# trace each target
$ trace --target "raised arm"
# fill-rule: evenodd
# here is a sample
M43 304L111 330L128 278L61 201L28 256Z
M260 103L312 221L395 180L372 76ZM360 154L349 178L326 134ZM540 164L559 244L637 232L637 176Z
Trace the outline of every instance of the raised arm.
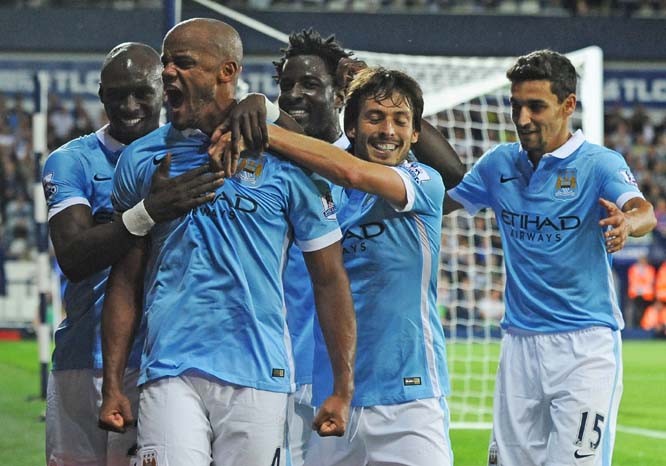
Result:
M437 171L442 177L446 190L452 189L461 181L465 173L465 167L458 155L453 148L439 130L438 130L423 118L421 121L421 130L418 141L411 146L418 160L431 167Z
M333 370L334 382L333 393L324 401L313 422L313 427L322 436L343 436L349 416L349 406L353 395L354 385L354 365L356 345L356 322L348 278L342 260L342 251L340 243L336 242L321 250L304 253L304 258L312 281L316 308Z
M112 265L126 253L137 238L129 232L122 220L100 224L95 222L90 207L83 204L77 204L67 208L53 216L49 222L50 233L58 262L66 277L75 282L80 281ZM215 188L222 184L224 179L219 175L209 172L207 165L197 168L177 177L169 178L170 157L167 156L153 176L150 193L144 201L145 208L152 219L158 223L176 218L186 213L193 208L212 199Z
M380 196L396 207L404 207L407 202L407 192L401 177L395 170L390 167L360 159L339 148L320 140L291 132L277 126L269 125L269 144L271 149L301 165L323 176L338 185L353 188Z
M107 284L102 314L103 385L102 392L103 400L99 416L99 426L104 429L123 433L127 427L135 424L129 401L123 392L124 373L136 330L141 320L144 269L147 252L147 240L141 239L136 241L126 255L121 258L112 268Z

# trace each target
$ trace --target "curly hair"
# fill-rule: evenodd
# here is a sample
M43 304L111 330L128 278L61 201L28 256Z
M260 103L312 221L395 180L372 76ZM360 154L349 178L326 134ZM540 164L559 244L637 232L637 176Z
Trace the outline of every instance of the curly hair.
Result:
M506 73L507 78L513 83L517 83L534 80L546 80L551 82L551 92L557 96L560 103L570 95L576 93L577 75L575 68L567 57L555 51L545 49L532 52L526 55L519 57L513 66Z
M354 53L343 49L339 42L336 41L334 34L324 39L318 32L311 28L296 33L292 32L289 37L289 46L280 50L283 54L281 60L273 62L277 73L275 77L276 81L280 80L281 75L284 65L288 58L303 55L310 55L319 56L323 60L330 75L335 79L338 64L341 59L351 57Z

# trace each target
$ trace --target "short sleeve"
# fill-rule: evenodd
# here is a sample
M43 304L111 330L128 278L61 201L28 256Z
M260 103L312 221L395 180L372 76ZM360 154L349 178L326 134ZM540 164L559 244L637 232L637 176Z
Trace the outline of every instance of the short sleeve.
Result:
M78 151L60 149L54 152L48 157L44 165L42 183L48 210L48 220L69 206L80 204L91 206L90 199L91 192L90 181L87 176Z
M341 239L342 235L336 217L337 208L333 200L330 185L326 180L314 174L308 175L300 168L292 165L288 179L289 186L288 213L290 222L293 228L295 242L303 252L310 252L322 249Z
M644 198L638 187L636 180L626 162L620 154L610 151L604 153L596 168L600 174L600 178L602 181L600 188L600 196L613 202L620 208L628 201L635 197Z
M465 175L459 184L452 189L448 191L448 195L455 201L461 204L469 214L474 215L481 209L490 206L489 202L490 200L489 190L484 175L485 171L490 164L492 151L489 151L481 157Z
M408 162L391 168L399 174L405 187L407 195L407 202L405 206L401 208L394 205L391 206L398 212L408 212L413 211L419 213L441 212L445 190L443 182L440 175L433 170L419 163L413 162Z
M119 158L114 176L113 182L112 201L115 212L123 212L129 209L138 203L142 198L142 193L140 192L138 170L132 155L131 147L124 151Z

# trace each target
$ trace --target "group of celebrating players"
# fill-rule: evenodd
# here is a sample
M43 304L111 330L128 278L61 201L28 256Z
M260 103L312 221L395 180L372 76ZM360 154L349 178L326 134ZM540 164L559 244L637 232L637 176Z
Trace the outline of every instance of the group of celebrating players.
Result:
M576 70L564 55L544 49L519 58L510 69L512 116L520 142L500 145L487 152L468 173L445 138L422 117L423 97L417 81L396 70L366 67L336 42L309 29L293 35L276 66L280 94L277 106L258 93L235 99L243 52L239 33L219 20L196 18L178 24L165 35L161 56L146 44L122 43L109 52L102 66L99 95L110 122L98 131L65 144L47 157L43 178L52 243L65 278L63 301L68 316L58 328L47 397L46 456L47 465L293 466L448 466L454 463L448 432L448 380L444 335L435 305L442 215L463 206L470 214L489 206L495 211L503 242L507 275L503 341L494 400L494 419L488 464L508 466L610 465L622 382L620 330L623 324L612 281L609 254L622 248L628 236L646 235L656 224L652 207L643 197L621 154L587 142L581 131L571 133L568 122L576 107ZM166 98L170 123L159 127L160 110Z

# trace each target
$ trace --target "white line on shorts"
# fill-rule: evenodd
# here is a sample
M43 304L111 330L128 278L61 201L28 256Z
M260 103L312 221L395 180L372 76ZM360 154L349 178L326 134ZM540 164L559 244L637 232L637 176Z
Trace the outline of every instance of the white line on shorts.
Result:
M648 429L627 426L617 425L616 431L620 432L642 436L651 438L662 439L666 439L666 432Z

